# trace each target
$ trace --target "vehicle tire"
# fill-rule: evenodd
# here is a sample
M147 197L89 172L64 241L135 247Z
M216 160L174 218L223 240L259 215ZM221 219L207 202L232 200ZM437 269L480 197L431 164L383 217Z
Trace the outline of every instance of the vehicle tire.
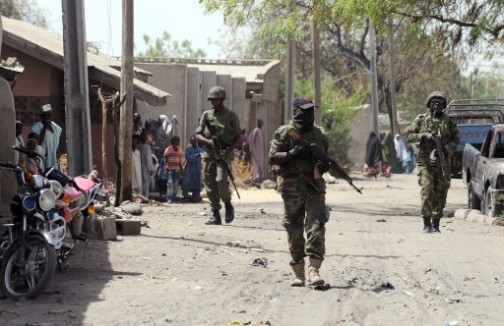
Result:
M483 193L481 205L481 209L480 210L483 215L488 215L491 210L491 198L490 194L492 194L487 190L489 189L485 189L485 190Z
M473 209L480 210L481 202L480 200L474 192L472 187L471 183L469 183L468 194L468 208Z
M0 291L7 297L16 300L23 298L34 299L44 291L51 281L56 269L56 253L54 248L41 237L37 236L30 236L26 242L27 264L26 268L20 265L20 252L21 244L19 240L15 241L8 250L2 262L0 270Z

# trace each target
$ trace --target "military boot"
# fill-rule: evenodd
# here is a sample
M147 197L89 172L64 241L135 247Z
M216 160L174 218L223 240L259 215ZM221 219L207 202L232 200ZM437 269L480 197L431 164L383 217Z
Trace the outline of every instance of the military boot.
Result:
M225 205L225 222L227 223L231 223L234 219L234 208L231 203L232 202L226 202Z
M439 228L440 226L440 218L438 217L434 217L432 220L432 231L430 232L437 233L441 233Z
M219 210L213 210L213 216L206 222L204 223L207 225L222 225L221 217L220 214Z
M319 275L319 270L321 266L322 262L322 260L310 257L309 262L308 271L307 282L312 286L321 286L325 284L325 282L323 278Z
M426 233L431 233L432 231L431 218L429 217L423 217L424 225L423 232Z
M290 264L293 271L293 278L290 284L291 286L296 287L301 287L305 285L305 262L303 258L302 260L294 264Z

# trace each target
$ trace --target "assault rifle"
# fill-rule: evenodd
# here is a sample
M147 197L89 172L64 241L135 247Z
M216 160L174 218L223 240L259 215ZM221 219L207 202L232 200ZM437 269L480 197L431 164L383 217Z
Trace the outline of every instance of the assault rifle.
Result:
M439 129L437 133L432 133L433 139L435 143L437 154L440 161L440 162L442 173L443 178L445 182L449 182L450 181L449 174L449 168L448 164L446 160L444 149L439 133Z
M316 159L324 164L329 167L329 172L346 180L358 193L362 194L362 191L353 184L353 180L335 160L331 158L326 154L324 150L320 149L318 146L310 144L309 142L302 138L296 130L292 128L286 134L291 138L298 144L303 147L307 148L310 152Z
M212 135L212 139L214 150L214 160L222 164L228 175L239 199L240 199L240 196L234 181L234 177L230 168L228 164L224 158L222 156L222 147L219 142L217 138L218 137L214 135L213 137Z
M206 129L207 127L209 131L212 135L213 148L214 156L214 160L222 165L227 173L230 179L238 198L241 199L239 193L235 184L234 177L230 168L228 164L224 158L222 156L222 152L223 148L215 134L215 128L213 128L210 124L208 120L206 120L205 123Z

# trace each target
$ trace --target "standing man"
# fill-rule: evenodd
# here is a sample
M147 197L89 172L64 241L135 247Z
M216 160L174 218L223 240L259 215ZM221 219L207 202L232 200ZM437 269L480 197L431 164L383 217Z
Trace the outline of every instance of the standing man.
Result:
M448 115L443 113L447 103L445 96L440 91L435 91L430 94L427 101L427 106L430 110L430 113L418 115L412 123L407 134L407 141L418 146L418 153L417 162L419 170L418 175L418 182L421 187L421 212L424 224L423 232L427 233L436 232L440 233L439 226L442 217L448 191L450 187L450 164L452 155L460 141L459 136L459 132L456 124ZM435 144L435 136L441 142L448 171L446 171L447 175L443 176L440 157Z
M262 132L261 130L264 124L263 119L257 119L257 126L251 133L248 137L248 142L251 154L251 177L253 182L256 183L260 182L263 176L264 166L264 145Z
M241 130L237 114L224 106L223 103L226 98L226 93L224 88L220 86L214 86L209 89L208 98L212 105L212 109L205 111L201 117L196 132L196 137L199 144L203 145L204 177L204 183L212 211L212 217L204 224L211 225L222 225L220 213L220 199L225 203L225 219L226 223L231 223L234 218L234 209L231 203L231 193L229 188L228 173L224 163L229 167L234 155L233 150L239 143Z
M58 152L59 142L62 130L62 128L52 121L52 108L50 104L46 104L41 107L41 121L35 123L32 127L32 132L35 132L38 136L38 143L45 150L44 167L49 168L56 166L59 170L58 157Z
M324 285L326 281L318 274L323 260L325 252L325 225L329 217L325 202L325 182L322 176L329 169L313 156L308 148L297 146L294 140L288 136L289 130L295 129L300 136L310 143L327 152L328 148L328 141L320 127L314 125L315 116L314 112L315 106L309 97L301 97L295 99L293 103L293 120L288 124L280 127L274 132L269 155L269 164L278 166L277 184L284 202L284 210L283 225L287 231L290 254L292 259L290 263L294 276L290 286L305 286L305 256L309 256L308 276L306 280L312 286ZM303 235L306 231L306 239Z

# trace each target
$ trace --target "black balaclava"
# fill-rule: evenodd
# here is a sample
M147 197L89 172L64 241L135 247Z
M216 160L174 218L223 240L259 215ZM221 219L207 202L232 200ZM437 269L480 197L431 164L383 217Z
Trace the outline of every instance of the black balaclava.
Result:
M429 103L430 113L436 117L437 118L441 117L443 115L443 111L446 107L446 100L443 98L439 97L435 97L431 99Z
M293 118L292 120L295 127L301 131L309 131L314 125L315 120L314 107L303 109L299 107L295 107L293 110Z

